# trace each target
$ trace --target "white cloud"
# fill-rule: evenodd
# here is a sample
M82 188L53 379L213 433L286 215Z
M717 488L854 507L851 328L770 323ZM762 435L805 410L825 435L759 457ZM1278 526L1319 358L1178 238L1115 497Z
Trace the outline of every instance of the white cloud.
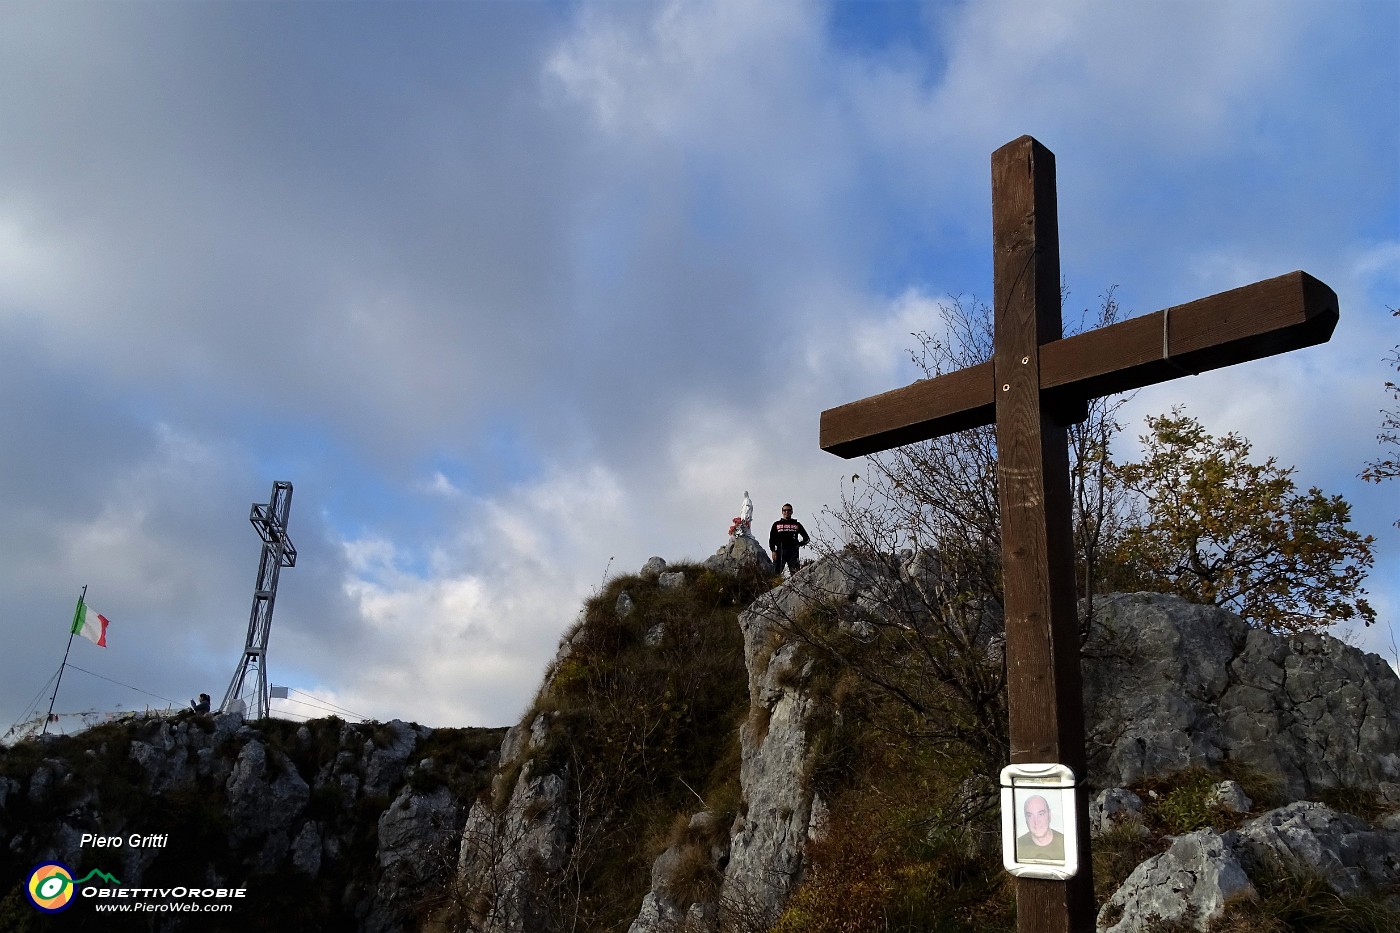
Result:
M819 37L801 4L786 2L756 4L724 0L689 3L670 1L654 6L591 5L582 9L576 33L549 58L547 69L570 95L587 105L604 129L633 136L690 137L696 124L733 123L748 125L759 113L773 117L788 94L801 91L790 83L803 75L791 69L795 58L816 53Z
M1388 292L1395 297L1391 298L1391 307L1400 306L1400 240L1390 240L1363 249L1354 257L1352 269L1353 274L1375 292Z
M441 496L446 498L455 499L462 497L462 492L442 471L435 471L430 479L421 484L420 488L435 495Z
M1235 139L1242 113L1258 105L1261 90L1286 71L1291 45L1306 34L1308 5L1294 6L1288 15L1264 15L1258 6L1239 2L1187 7L1171 3L1122 4L1088 0L1050 5L1027 2L966 5L951 25L956 35L940 97L945 117L976 129L1009 120L1036 134L1056 123L1069 132L1083 133L1095 126L1111 127L1116 135L1165 154L1189 152Z
M607 560L598 554L627 527L623 493L615 475L597 463L554 468L538 481L518 485L500 497L473 503L459 532L426 547L434 554L426 567L418 565L417 551L405 554L392 542L376 536L345 542L347 576L344 585L359 619L349 620L361 648L329 665L344 685L335 692L347 707L377 718L411 718L437 725L456 724L467 713L473 722L505 723L526 703L590 584L600 582ZM304 636L294 635L293 658L303 655ZM327 665L305 666L308 674L317 669L324 679Z

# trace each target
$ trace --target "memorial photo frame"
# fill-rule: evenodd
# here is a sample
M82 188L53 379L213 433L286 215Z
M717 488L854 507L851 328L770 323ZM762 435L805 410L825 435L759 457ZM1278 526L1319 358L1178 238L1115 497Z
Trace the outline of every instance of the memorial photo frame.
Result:
M1003 833L1003 864L1007 871L1017 876L1061 880L1073 877L1078 871L1077 809L1074 774L1068 767L1057 763L1032 763L1007 766L1000 775Z

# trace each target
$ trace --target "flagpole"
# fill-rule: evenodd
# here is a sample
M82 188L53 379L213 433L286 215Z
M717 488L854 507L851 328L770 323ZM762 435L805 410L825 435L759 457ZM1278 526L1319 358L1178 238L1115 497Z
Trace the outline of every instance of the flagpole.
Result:
M63 673L66 666L66 660L71 649L75 625L70 623L69 638L48 711L46 715L41 736L47 735L47 728L52 716L52 712ZM86 583L82 589L78 603L79 610L84 603L87 587ZM75 610L74 623L77 621L77 610Z

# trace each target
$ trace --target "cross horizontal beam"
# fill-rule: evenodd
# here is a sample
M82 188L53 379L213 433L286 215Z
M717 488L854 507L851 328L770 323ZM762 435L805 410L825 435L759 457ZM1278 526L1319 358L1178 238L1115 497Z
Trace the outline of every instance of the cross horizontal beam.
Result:
M1336 295L1329 286L1304 272L1298 271L1041 345L1039 362L1045 406L1067 410L1085 400L1165 382L1186 372L1194 374L1327 342L1340 315ZM996 378L991 361L823 411L820 420L820 448L849 459L995 422Z

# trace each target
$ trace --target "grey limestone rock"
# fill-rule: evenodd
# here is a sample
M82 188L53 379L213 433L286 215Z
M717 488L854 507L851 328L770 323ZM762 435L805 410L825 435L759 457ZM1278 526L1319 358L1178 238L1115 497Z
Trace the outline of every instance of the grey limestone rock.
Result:
M214 726L214 736L216 741L226 738L244 726L244 715L240 712L221 712L213 714Z
M166 741L159 745L138 741L132 741L129 755L144 771L148 788L155 793L162 793L174 786L185 783L192 778L194 769L190 765L188 745L170 741L167 734Z
M197 774L200 778L209 778L218 784L225 784L231 775L232 765L230 761L211 747L204 747L196 750L194 766Z
M583 625L583 614L581 613L578 621L562 635L553 664L556 666L572 655L579 642L586 636L586 630ZM630 597L625 592L622 596L627 596L626 604L627 612L623 612L624 604L620 597L615 609L621 618L631 611L632 602Z
M350 790L344 778L349 777L354 779L354 790L349 794L353 798L359 787L358 772L361 763L360 756L346 749L339 750L334 758L321 767L316 776L314 782L317 787L333 781L342 785L346 790Z
M1168 851L1139 865L1099 912L1098 926L1101 933L1145 933L1161 922L1177 922L1202 930L1221 915L1229 898L1256 896L1253 879L1262 870L1275 877L1298 871L1320 875L1340 895L1387 890L1400 880L1400 832L1384 823L1374 829L1357 817L1335 811L1322 804L1303 801L1278 808L1245 823L1240 829L1221 834L1206 828L1176 838Z
M805 843L811 831L815 803L807 776L813 766L810 720L818 701L802 687L808 665L798 642L785 635L785 623L814 603L854 607L860 598L892 577L888 566L846 552L805 567L779 587L761 596L740 615L750 693L750 716L740 730L743 806L731 830L730 851L720 895L721 909L735 909L770 923L776 919L802 875Z
M400 720L392 720L382 727L390 735L386 747L378 747L372 740L366 742L364 748L365 770L363 789L366 796L389 796L393 787L402 779L408 759L420 737L415 727ZM423 729L423 738L432 731Z
M0 778L0 841L10 838L12 827L12 815L8 804L12 800L17 803L20 799L19 794L21 786L18 782L8 778Z
M1145 835L1146 830L1140 822L1142 813L1143 802L1137 794L1125 788L1110 788L1101 791L1091 799L1089 811L1089 821L1092 835L1097 836L1118 825L1134 822Z
M676 588L685 585L685 575L683 571L662 572L658 578L659 585L663 588Z
M704 568L720 572L735 573L752 568L765 575L772 575L775 571L770 555L756 539L745 535L733 536L702 564Z
M365 884L344 891L341 907L356 917L358 930L408 930L422 904L422 895L450 877L463 813L445 787L422 794L406 790L407 762L428 730L407 724L357 725L307 724L290 736L284 728L245 723L240 716L180 714L169 718L152 717L131 723L125 763L112 774L95 775L111 754L108 743L81 749L82 758L50 758L40 761L25 783L0 778L0 845L27 858L61 860L74 865L93 860L91 847L80 847L80 834L96 832L126 839L130 834L167 833L171 843L187 843L192 835L227 825L226 845L216 845L221 863L236 852L238 878L197 855L182 855L180 882L235 883L261 876L286 878L293 883L340 887L366 831L379 830L379 844ZM97 865L118 875L127 886L139 886L170 851L159 846L126 844L101 853ZM134 822L131 799L155 794L173 822L151 824L145 816ZM358 791L366 773L373 789L395 801L386 811L370 813ZM308 785L293 759L315 776ZM315 794L318 819L306 819ZM437 768L420 754L419 770ZM285 740L293 745L289 756L279 749ZM23 827L15 818L23 806ZM524 742L533 739L527 725Z
M1224 743L1234 757L1267 771L1282 773L1295 796L1308 797L1322 789L1349 786L1375 786L1378 782L1400 780L1400 681L1387 663L1376 654L1367 654L1326 634L1299 635L1286 638L1251 628L1241 651L1231 664L1232 684L1220 698Z
M729 844L718 814L710 811L700 811L691 816L686 832L680 840L670 846L654 861L651 872L651 889L645 897L638 915L629 929L629 933L675 933L679 931L713 930L718 914L717 904L690 901L678 879L686 873L688 864L697 859L705 860L718 876L729 856ZM722 841L712 842L717 837Z
M61 760L50 758L42 761L31 776L27 795L30 803L37 804L46 800L51 790L71 772L67 764Z
M652 556L643 566L639 572L639 575L645 578L655 578L661 574L665 570L668 565L667 561L658 556Z
M680 848L673 846L668 848L654 861L651 872L652 887L645 897L638 915L629 928L629 933L670 933L683 924L690 904L679 904L674 888L674 878L683 856Z
M1175 772L1194 766L1218 766L1226 754L1220 744L1221 730L1214 703L1229 684L1229 665L1248 628L1236 615L1186 604L1177 598L1155 594L1135 594L1097 599L1091 636L1084 650L1084 683L1092 778L1102 786L1124 786L1146 775Z
M1097 922L1100 933L1147 933L1153 926L1164 922L1184 924L1201 931L1222 914L1228 898L1253 896L1254 888L1234 852L1234 834L1220 835L1209 828L1177 837L1167 851L1144 862L1133 871L1123 885L1100 909Z
M507 791L512 768L531 752L541 749L548 736L550 725L553 720L553 714L543 712L522 721L508 730L502 744L498 757L500 765L492 783L492 795L497 799L502 799Z
M439 787L428 793L418 793L405 784L394 801L378 818L378 858L382 873L363 927L366 933L388 933L402 929L402 907L414 900L422 888L443 870L449 841L461 830L460 808L447 787Z
M670 846L652 865L652 886L629 933L665 933L723 928L725 913L740 915L747 924L775 921L801 876L805 843L826 824L826 806L815 799L805 779L813 764L809 724L816 701L801 685L811 664L785 632L784 623L813 602L832 602L853 607L874 586L890 579L891 571L846 554L807 566L775 589L761 596L740 615L750 699L750 715L740 730L742 804L728 831L727 844L715 844L704 854L723 876L717 902L687 903L675 893L672 879L686 846ZM689 830L705 838L713 834L715 814L701 811L692 818ZM762 550L752 539L734 538L734 547ZM722 549L713 566L723 566L726 552Z
M235 843L245 840L258 839L264 842L253 866L259 871L272 872L290 849L290 831L305 810L310 797L310 788L283 753L275 751L269 756L263 742L254 740L248 742L241 751L226 785L230 823L230 840Z
M1228 760L1282 776L1291 797L1306 798L1321 790L1343 786L1373 787L1400 779L1400 679L1378 655L1364 653L1326 635L1282 636L1251 628L1231 612L1159 594L1136 593L1096 598L1092 631L1085 647L1084 679L1092 780L1101 786L1123 786L1145 775L1170 773L1193 767L1216 767Z
M245 838L290 826L304 811L310 797L310 788L283 753L274 751L270 757L262 741L249 741L239 754L226 786L234 838Z
M539 713L532 720L529 733L529 748L536 751L542 749L548 738L551 725L554 719L554 715L550 713Z
M458 874L468 904L474 905L473 924L484 933L531 933L544 927L554 902L551 879L557 882L567 860L571 820L567 802L568 772L535 774L535 760L529 760L522 766L506 805L498 811L489 800L478 800L471 809L463 829Z
M324 844L318 825L313 821L307 821L292 843L291 856L292 864L295 869L313 878L319 873L322 860Z
M1234 813L1247 813L1253 806L1253 802L1238 783L1232 780L1227 780L1221 782L1213 787L1206 799L1207 805Z
M656 866L668 857L669 849L656 859L653 868L653 887L644 897L639 913L628 929L628 933L670 933L680 927L685 918L685 912L666 901L656 881Z
M1400 832L1383 828L1373 829L1357 817L1335 811L1320 803L1302 801L1273 810L1246 823L1239 831L1242 855L1246 868L1251 869L1264 865L1301 866L1321 874L1338 894L1350 894L1400 882Z
M39 853L38 858L44 860L56 860L71 864L80 861L81 853L81 839L82 831L67 823L62 823L48 841L46 847Z

